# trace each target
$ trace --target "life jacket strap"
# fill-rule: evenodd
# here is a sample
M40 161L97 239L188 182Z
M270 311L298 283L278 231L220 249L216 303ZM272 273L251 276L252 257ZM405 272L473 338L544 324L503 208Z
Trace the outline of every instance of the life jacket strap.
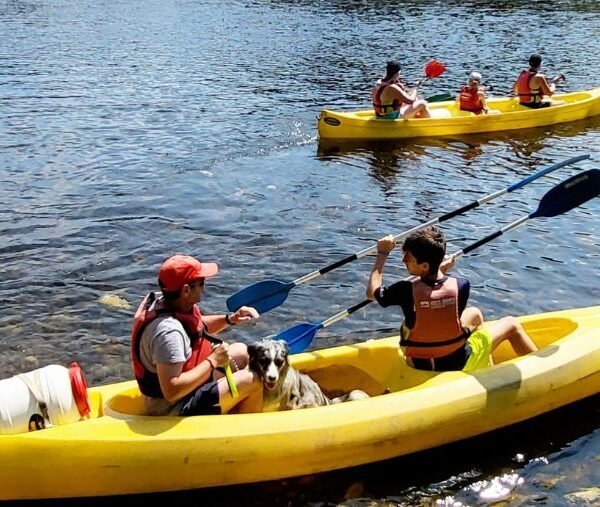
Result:
M446 346L447 345L451 345L467 339L471 334L468 330L464 330L464 332L459 336L448 340L432 342L427 342L415 341L402 337L400 341L400 346L411 347L426 348Z

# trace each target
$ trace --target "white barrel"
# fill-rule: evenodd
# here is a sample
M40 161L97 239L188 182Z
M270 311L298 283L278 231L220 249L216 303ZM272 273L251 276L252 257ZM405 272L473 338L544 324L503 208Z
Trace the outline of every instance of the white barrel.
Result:
M77 421L89 414L89 402L87 394L87 388L83 374L77 363L72 363L69 368L58 365L51 365L6 379L0 381L0 434L15 434L43 428L53 425L62 425Z

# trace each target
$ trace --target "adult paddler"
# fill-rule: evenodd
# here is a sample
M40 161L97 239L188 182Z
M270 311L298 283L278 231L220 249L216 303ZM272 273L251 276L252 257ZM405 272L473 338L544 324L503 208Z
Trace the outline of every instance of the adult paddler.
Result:
M556 89L556 83L565 79L563 74L559 74L549 82L544 74L540 72L542 61L542 56L534 52L529 58L529 69L522 70L513 86L514 93L518 95L520 105L534 109L544 108L564 104L564 101L557 101L550 98L554 93Z
M429 118L430 114L427 108L427 102L417 98L418 86L408 92L400 79L400 64L396 61L392 60L387 62L386 71L386 75L382 78L378 80L371 93L374 110L377 118L384 119L394 119L401 118L405 119L414 118Z

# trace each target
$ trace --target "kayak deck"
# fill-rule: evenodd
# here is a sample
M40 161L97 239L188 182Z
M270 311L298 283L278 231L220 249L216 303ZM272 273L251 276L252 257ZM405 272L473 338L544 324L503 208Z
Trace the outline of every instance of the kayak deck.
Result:
M134 381L89 388L92 418L35 432L0 436L0 462L7 464L0 475L0 499L62 498L171 491L273 480L339 469L400 456L460 440L515 423L600 392L600 306L528 316L519 319L541 350L517 359L509 346L504 344L495 351L496 366L468 374L463 372L429 372L412 369L404 363L396 336L299 354L290 358L295 367L311 375L331 395L359 388L369 393L371 398L326 406L293 411L184 417L154 417L142 415L142 399Z

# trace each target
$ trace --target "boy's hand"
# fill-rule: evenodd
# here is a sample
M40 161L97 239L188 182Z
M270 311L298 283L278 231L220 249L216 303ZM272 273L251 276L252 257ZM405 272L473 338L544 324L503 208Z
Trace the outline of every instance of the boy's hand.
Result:
M378 254L388 255L394 248L396 243L392 235L388 235L380 239L377 244L377 250Z
M456 256L454 255L450 255L445 258L440 265L440 270L441 270L443 274L447 274L454 266L456 261Z

